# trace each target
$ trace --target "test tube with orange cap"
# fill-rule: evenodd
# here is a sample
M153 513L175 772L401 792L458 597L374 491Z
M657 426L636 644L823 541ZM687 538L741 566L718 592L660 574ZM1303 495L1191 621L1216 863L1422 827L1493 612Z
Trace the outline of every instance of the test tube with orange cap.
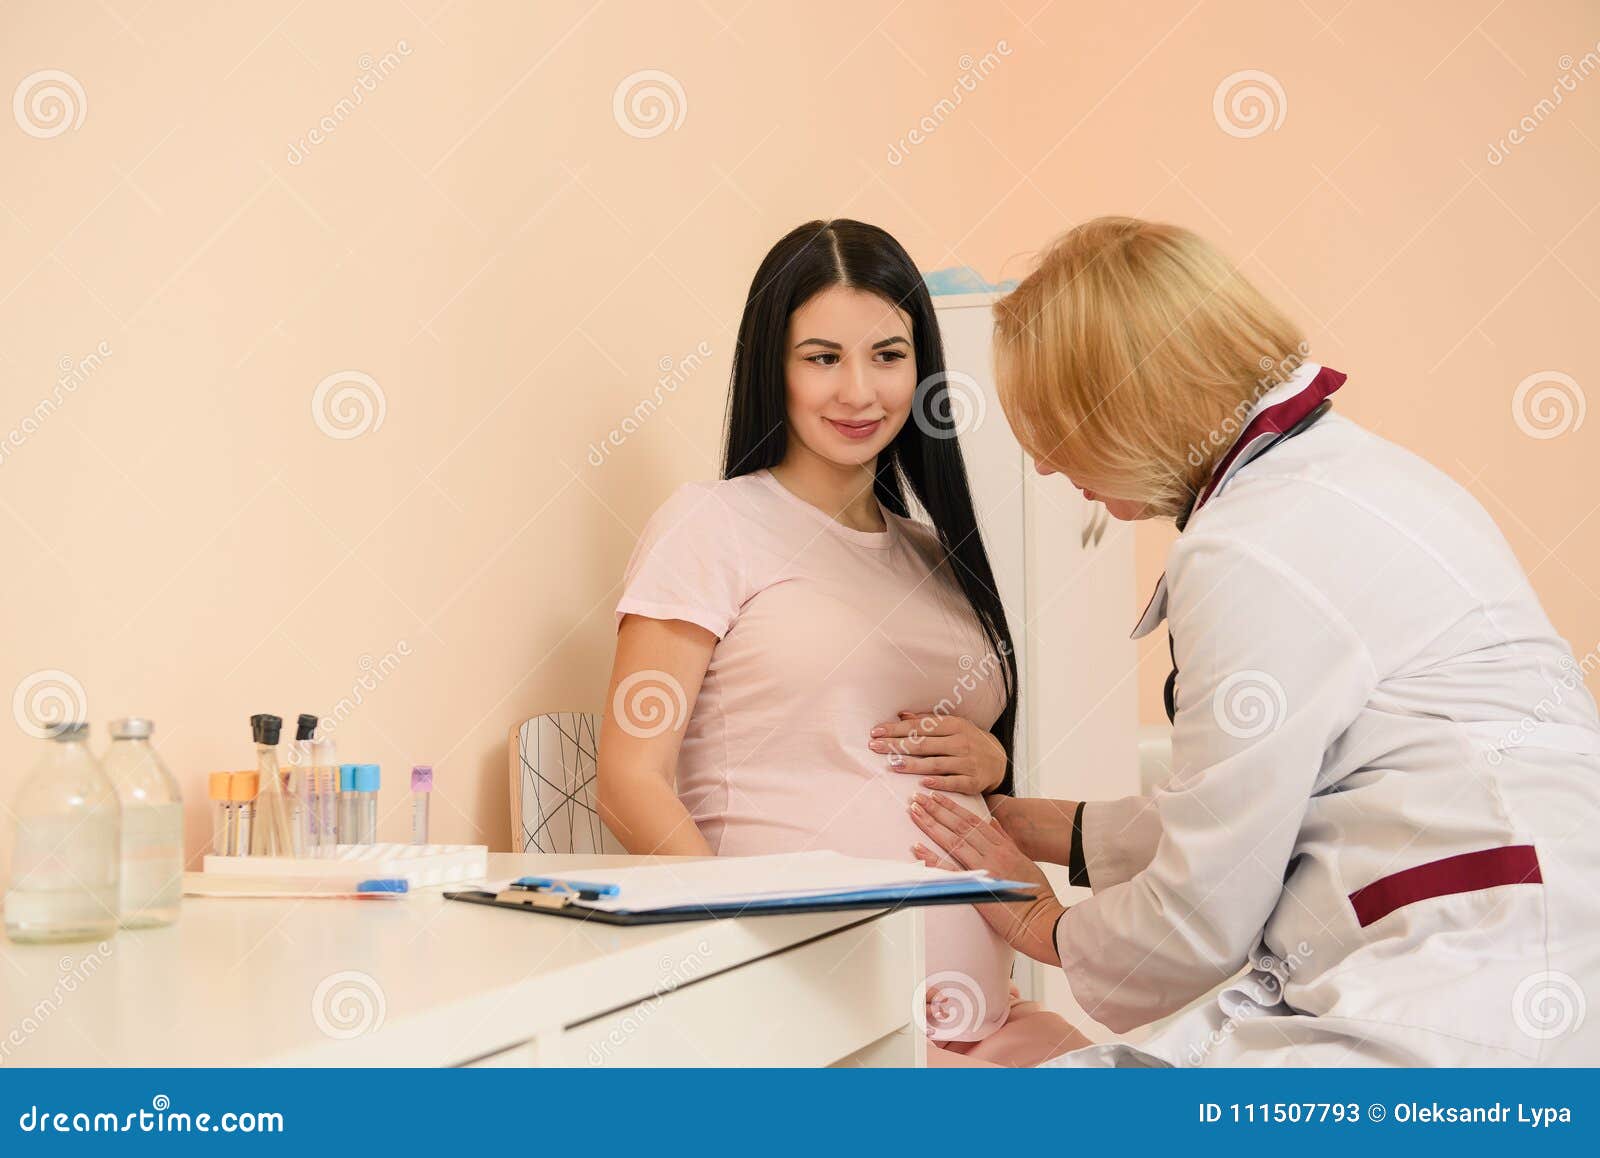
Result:
M212 772L208 778L208 795L212 805L212 821L213 825L212 854L220 856L232 855L233 842L234 814L230 793L230 772Z

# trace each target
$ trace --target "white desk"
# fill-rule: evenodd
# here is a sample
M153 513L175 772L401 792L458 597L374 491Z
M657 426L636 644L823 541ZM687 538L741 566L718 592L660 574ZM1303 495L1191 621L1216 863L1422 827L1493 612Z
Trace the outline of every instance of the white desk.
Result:
M821 913L624 928L446 901L428 890L401 901L186 899L177 926L120 933L106 944L18 945L0 937L0 1065L218 1066L223 1065L922 1065L922 1040L913 1023L915 989L923 975L921 911ZM494 854L488 870L493 877L565 872L623 862L623 858Z

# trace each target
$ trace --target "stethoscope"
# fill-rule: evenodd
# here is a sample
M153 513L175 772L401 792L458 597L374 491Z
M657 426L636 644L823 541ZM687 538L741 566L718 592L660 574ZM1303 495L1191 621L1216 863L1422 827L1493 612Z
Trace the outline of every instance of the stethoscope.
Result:
M1310 428L1331 409L1330 395L1345 383L1346 374L1319 365L1302 389L1263 408L1251 417L1244 430L1214 470L1211 478L1175 521L1180 535L1196 512L1225 488L1237 472L1269 451ZM1167 580L1164 573L1132 634L1134 639L1142 638L1167 618ZM1170 724L1175 721L1175 702L1178 673L1173 632L1168 622L1169 655L1173 665L1163 688L1164 708Z

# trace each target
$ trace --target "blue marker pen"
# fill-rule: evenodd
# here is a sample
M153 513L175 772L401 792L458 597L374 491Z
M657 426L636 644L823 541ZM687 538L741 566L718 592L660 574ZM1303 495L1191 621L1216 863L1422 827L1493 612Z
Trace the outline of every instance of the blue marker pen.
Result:
M359 882L356 887L356 892L363 894L403 894L409 892L409 881L404 878L376 878Z
M513 882L512 887L518 889L564 891L577 892L586 899L602 897L613 897L620 894L620 887L612 883L595 883L559 878L532 876L525 876Z

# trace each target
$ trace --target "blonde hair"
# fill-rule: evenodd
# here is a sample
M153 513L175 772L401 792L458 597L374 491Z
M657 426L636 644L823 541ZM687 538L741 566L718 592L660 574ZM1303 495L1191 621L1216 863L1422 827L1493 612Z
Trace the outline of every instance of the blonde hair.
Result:
M1072 474L1075 482L1110 496L1144 502L1153 514L1177 517L1186 512L1255 400L1290 375L1308 353L1300 330L1207 242L1184 228L1123 217L1101 217L1076 227L1053 244L1032 274L995 306L997 378L1001 401L1017 437L1034 458Z

